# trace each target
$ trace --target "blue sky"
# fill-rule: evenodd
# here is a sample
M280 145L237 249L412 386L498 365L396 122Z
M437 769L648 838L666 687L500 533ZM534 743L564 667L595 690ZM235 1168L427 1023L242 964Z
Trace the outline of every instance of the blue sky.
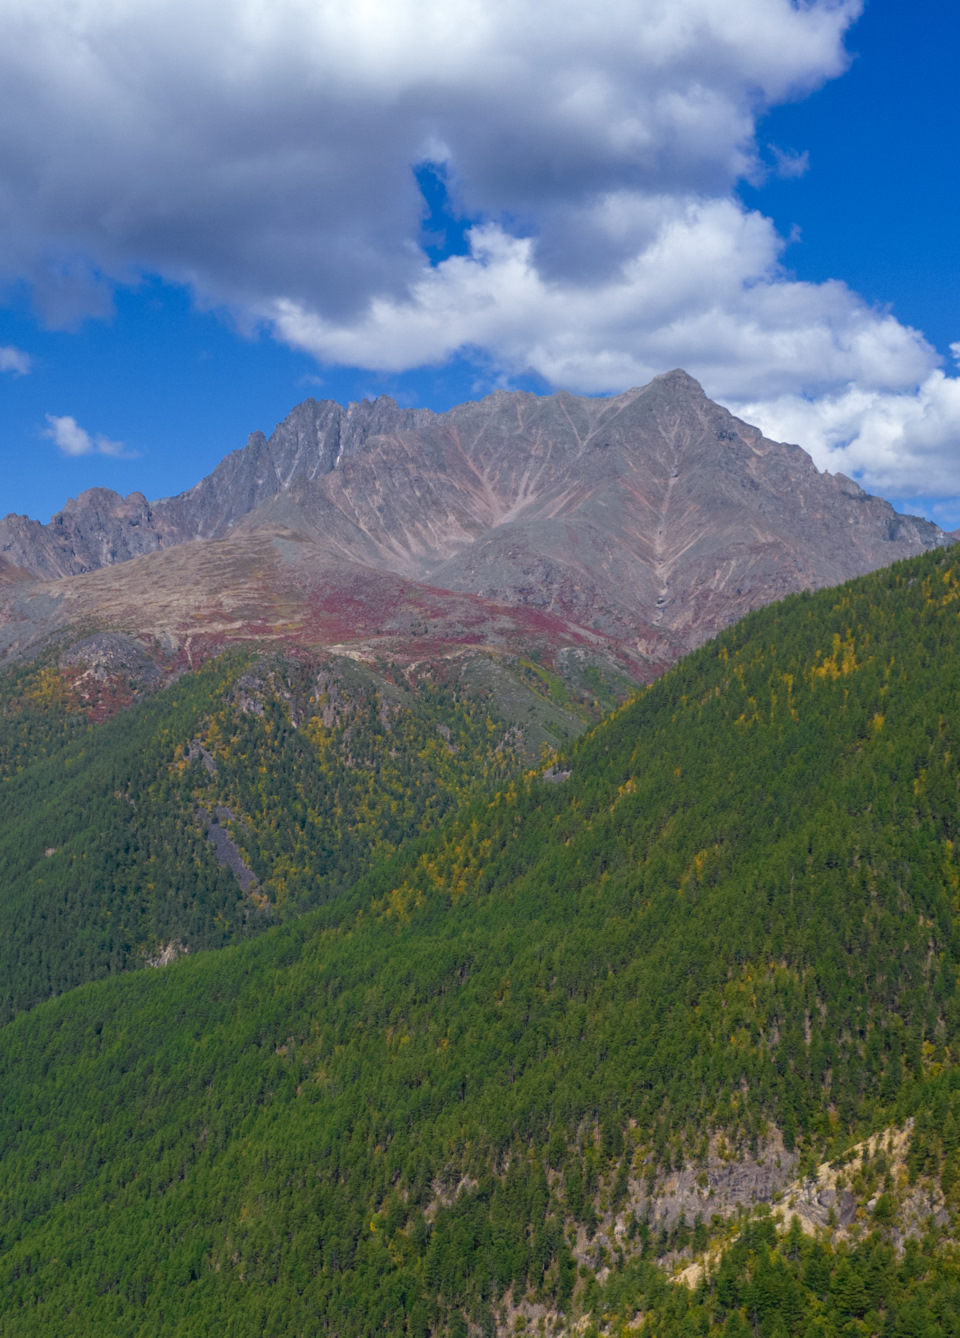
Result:
M800 277L817 281L840 277L872 303L890 304L901 321L920 328L939 351L949 357L949 345L960 337L960 268L957 243L960 212L960 175L955 129L960 119L960 7L940 0L909 6L886 0L874 0L851 30L846 45L856 55L848 72L802 101L772 110L761 125L761 134L773 142L809 152L811 168L801 180L770 179L760 190L741 188L746 202L772 216L785 236L798 226L802 240L788 252L788 262Z
M458 5L396 4L382 24L371 1L361 64L337 4L317 5L328 28L308 35L325 54L312 62L300 7L277 0L268 25L222 35L228 5L157 0L138 26L119 27L110 5L81 0L83 31L66 0L43 0L0 21L0 200L1 348L12 350L0 378L0 508L47 518L71 495L96 484L158 497L190 486L257 427L267 431L306 395L347 400L384 393L438 410L501 385L600 393L624 389L676 364L686 366L716 398L908 507L960 526L960 404L951 344L960 340L956 163L958 9L943 2L907 9L889 0L794 9L784 0L611 1L586 30L576 8L555 3L548 41L538 0L474 5L486 25L470 44L449 18ZM184 51L151 39L150 19L180 20ZM220 54L224 47L247 71L242 93Z

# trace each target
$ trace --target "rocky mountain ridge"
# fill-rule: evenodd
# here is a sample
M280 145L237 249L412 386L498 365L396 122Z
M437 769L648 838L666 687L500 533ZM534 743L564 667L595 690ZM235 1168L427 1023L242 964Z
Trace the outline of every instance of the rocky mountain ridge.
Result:
M898 512L842 475L821 474L802 448L773 442L708 399L696 381L680 370L657 377L649 385L606 399L500 391L442 414L399 407L387 397L348 406L306 400L267 437L258 432L187 493L155 502L94 488L71 502L46 525L15 515L0 521L0 621L21 620L26 581L34 614L41 583L89 576L91 572L190 543L229 541L232 562L242 561L243 544L262 545L263 535L298 535L311 546L328 587L343 563L502 605L533 609L611 640L639 659L670 660L747 612L798 589L825 587L950 541L936 524ZM200 589L192 575L182 598L204 601L221 592ZM184 564L161 563L156 574L169 581Z

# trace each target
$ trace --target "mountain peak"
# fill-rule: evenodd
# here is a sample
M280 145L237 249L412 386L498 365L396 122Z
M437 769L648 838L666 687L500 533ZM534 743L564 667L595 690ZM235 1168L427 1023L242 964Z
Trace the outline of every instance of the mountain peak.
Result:
M820 474L802 449L773 442L708 399L696 379L679 367L617 397L583 397L562 391L550 396L501 390L443 413L401 407L387 394L348 405L309 398L296 406L268 437L259 431L190 491L149 505L143 495L92 489L69 501L48 527L13 516L0 523L0 553L13 570L47 578L76 575L198 539L215 540L272 527L305 535L320 556L455 592L556 615L641 655L694 646L751 609L796 590L829 585L947 542L937 525L901 514L845 477Z
M702 386L694 377L681 368L675 368L654 377L649 386L641 389L648 389L655 385L662 385L667 386L675 392L689 392L704 398L707 398Z
M123 509L145 508L149 505L143 492L133 491L125 497L112 489L104 487L94 487L83 491L75 498L69 498L58 515L72 515L89 512L95 509L101 509L112 513Z

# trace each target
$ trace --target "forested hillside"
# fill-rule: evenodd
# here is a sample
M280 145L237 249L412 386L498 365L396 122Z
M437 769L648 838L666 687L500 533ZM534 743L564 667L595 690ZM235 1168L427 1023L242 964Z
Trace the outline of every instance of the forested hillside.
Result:
M960 906L960 560L939 552L754 614L693 655L571 747L548 774L529 771L424 830L397 850L383 811L371 817L369 869L347 892L245 943L85 986L20 1015L0 1031L3 1332L7 1334L476 1334L565 1330L577 1323L656 1334L950 1333L960 1310L955 1238L960 1107ZM230 759L247 748L247 728L283 730L274 708L219 729L190 760L191 725L170 779L195 803L208 781L277 833L274 859L317 859L323 792L286 794L283 778L298 771L295 753L263 785L230 780ZM777 1200L787 1225L791 1187L869 1132L909 1130L903 1173L877 1152L818 1239L778 1230L751 1200ZM666 1269L724 1241L714 1266L692 1291L668 1279ZM301 903L299 878L278 873L270 904ZM323 753L326 703L296 734ZM736 1167L752 1174L753 1194L736 1197ZM709 1211L720 1182L731 1190L728 1208Z
M455 805L519 771L522 736L504 720L489 692L467 692L454 674L392 683L345 660L234 652L134 697L127 682L110 682L91 694L88 676L54 659L8 670L0 683L0 882L4 919L0 948L0 1020L77 984L200 949L220 947L343 892L376 857L434 824Z

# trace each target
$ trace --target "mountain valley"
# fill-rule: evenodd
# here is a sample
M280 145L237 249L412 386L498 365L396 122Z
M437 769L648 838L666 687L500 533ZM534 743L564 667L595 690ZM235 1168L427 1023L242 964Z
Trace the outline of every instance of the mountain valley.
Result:
M960 1082L956 675L960 573L949 553L933 552L832 590L796 595L729 628L538 768L473 788L404 843L381 844L317 905L234 945L180 956L175 937L156 969L121 970L20 1012L0 1030L3 1083L3 1326L7 1333L422 1333L733 1333L948 1332L958 1310ZM90 792L91 728L103 743L98 821L78 819L42 868L103 857L110 805L148 834L150 805L169 822L175 799L225 816L236 848L273 906L316 883L326 795L341 803L386 707L394 723L378 756L388 803L357 832L365 845L410 783L390 792L389 757L402 772L402 717L376 692L353 711L352 765L339 747L316 769L349 687L331 677L239 667L222 655L94 727L56 693L57 672L18 669L33 721L20 747L49 753L51 770L77 775L76 805ZM61 790L17 760L13 746L4 790L41 829L62 812ZM467 699L458 735L431 727L437 761L454 763L480 723ZM143 759L143 780L113 794L109 765L129 771L122 746ZM456 701L428 691L418 718L451 719ZM198 826L189 863L214 847ZM142 858L163 879L159 838ZM52 748L67 735L77 762ZM217 905L197 880L197 905Z
M258 433L187 494L157 502L95 489L43 526L20 516L0 521L0 1288L0 1332L11 1336L272 1334L376 1338L923 1338L960 1332L960 563L948 534L817 468L801 449L764 440L676 371L611 400L501 393L440 415L377 402L300 405L268 439Z

